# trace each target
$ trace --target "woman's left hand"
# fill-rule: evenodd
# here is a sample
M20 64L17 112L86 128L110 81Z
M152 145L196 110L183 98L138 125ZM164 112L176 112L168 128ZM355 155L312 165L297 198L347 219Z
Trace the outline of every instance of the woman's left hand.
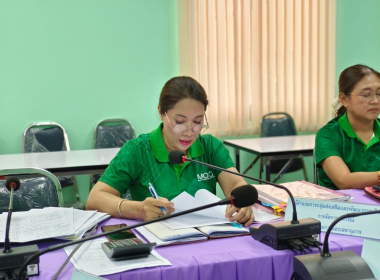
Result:
M254 216L253 211L251 206L242 208L236 208L236 207L232 205L228 205L226 209L226 213L225 217L230 219L229 220L232 222L237 222L244 225L246 227L252 224L254 220Z

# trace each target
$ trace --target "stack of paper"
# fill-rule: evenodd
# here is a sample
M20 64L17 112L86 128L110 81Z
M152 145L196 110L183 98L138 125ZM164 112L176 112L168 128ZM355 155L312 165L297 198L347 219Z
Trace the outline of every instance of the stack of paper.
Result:
M10 240L12 243L17 242L26 242L50 238L56 238L73 240L80 239L86 231L92 228L96 224L110 217L110 215L93 211L86 211L69 208L46 208L42 209L33 209L29 211L12 212L12 216L10 228ZM4 242L5 238L6 221L8 213L6 211L0 215L0 242Z
M301 181L282 183L281 185L287 188L291 192L294 197L314 199L322 200L339 201L349 201L351 198L351 196L342 192L338 192L315 184L301 180ZM288 195L286 191L276 187L269 185L253 185L257 190L259 194L259 200L267 204L272 205L277 205L283 203L287 203L288 199Z
M71 261L76 269L79 269L95 275L107 275L138 268L158 266L163 266L172 265L169 261L161 256L154 250L146 257L116 261L110 260L101 248L101 243L108 241L105 239L97 239L91 241L85 242L78 250L71 259ZM64 248L67 254L70 255L77 245L73 245Z

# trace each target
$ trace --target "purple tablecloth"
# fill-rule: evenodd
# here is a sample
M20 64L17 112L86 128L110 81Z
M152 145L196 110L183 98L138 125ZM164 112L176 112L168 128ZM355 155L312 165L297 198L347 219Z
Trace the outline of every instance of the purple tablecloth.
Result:
M289 280L292 273L292 258L296 253L290 250L277 251L255 240L250 236L240 236L242 237L224 238L203 242L163 247L156 247L156 251L171 262L173 266L168 266L138 269L105 276L103 277L114 280L125 279L132 280L147 279L151 280L172 279L198 279L202 280L217 279L224 279L228 280L237 279L261 279ZM67 256L63 249L40 256L40 276L31 278L36 280L52 278ZM329 241L330 251L351 250L361 255L363 238L332 234ZM355 197L354 202L374 204L378 203L367 197L362 190L343 191ZM73 269L73 265L69 263L58 279L70 279ZM116 224L125 222L129 225L137 222L113 218L102 223L105 224ZM58 242L53 240L38 243L40 250ZM317 253L316 249L309 252Z

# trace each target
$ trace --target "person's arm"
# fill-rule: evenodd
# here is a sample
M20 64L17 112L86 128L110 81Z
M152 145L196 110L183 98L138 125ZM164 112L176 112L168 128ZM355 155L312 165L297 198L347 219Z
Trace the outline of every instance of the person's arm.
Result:
M236 221L243 224L244 222L244 226L248 226L252 224L254 217L252 207L237 208L232 205L228 205L226 209L226 217L232 222ZM247 185L246 181L242 177L225 172L221 172L218 177L218 182L225 196L228 197L230 196L232 190L240 186ZM227 169L237 173L238 173L237 169L233 167Z
M148 197L143 201L133 201L126 199L119 198L120 193L115 189L104 182L98 181L90 192L87 202L86 207L87 210L95 210L107 213L114 217L120 218L124 217L125 218L134 219L151 220L164 215L159 207L165 207L167 216L168 215L174 212L174 204L165 198L156 199L152 197ZM119 204L120 206L120 214L119 211Z
M339 189L362 189L366 187L379 184L378 177L378 172L351 172L345 163L340 157L336 156L331 156L320 162L323 169L327 175Z

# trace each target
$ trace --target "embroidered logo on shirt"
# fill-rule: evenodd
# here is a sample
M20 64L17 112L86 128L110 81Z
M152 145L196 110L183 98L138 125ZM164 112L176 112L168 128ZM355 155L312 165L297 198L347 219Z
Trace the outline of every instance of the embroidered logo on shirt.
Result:
M202 173L199 175L198 173L197 176L198 181L208 180L213 178L215 177L213 173L210 171L208 172Z

